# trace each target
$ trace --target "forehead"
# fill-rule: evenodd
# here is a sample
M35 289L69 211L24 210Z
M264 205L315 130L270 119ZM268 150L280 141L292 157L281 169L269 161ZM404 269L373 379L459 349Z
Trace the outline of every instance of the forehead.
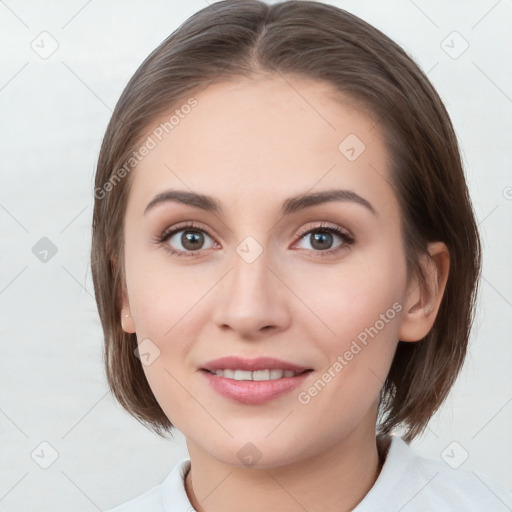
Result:
M393 194L389 186L388 154L374 119L347 97L336 93L328 83L289 77L266 78L217 83L193 95L195 106L181 110L179 105L151 123L143 136L152 138L154 146L132 172L131 201L150 201L154 195L169 188L187 189L217 197L223 203L264 204L293 195L334 187L343 187L374 199L389 200ZM169 122L174 113L173 124Z

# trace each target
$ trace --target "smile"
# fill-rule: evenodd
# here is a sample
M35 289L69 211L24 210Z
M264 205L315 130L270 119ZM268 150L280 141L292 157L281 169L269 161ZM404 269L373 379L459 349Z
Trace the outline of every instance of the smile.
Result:
M304 372L295 372L290 370L270 369L254 371L225 369L219 369L214 372L209 372L218 376L227 378L238 381L262 381L275 380L283 378L294 377Z
M210 387L217 393L223 397L239 403L253 405L261 404L285 395L301 385L314 370L307 370L297 373L290 370L278 370L280 369L250 371L242 370L215 370L215 372L203 369L200 373L205 376Z

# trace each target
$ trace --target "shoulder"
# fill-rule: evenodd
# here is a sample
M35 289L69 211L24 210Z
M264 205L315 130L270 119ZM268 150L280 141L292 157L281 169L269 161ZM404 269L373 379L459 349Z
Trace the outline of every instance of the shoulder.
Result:
M190 460L186 459L179 462L162 482L140 495L113 508L106 511L107 512L186 512L192 510L184 486L184 477L190 466Z
M112 509L107 510L106 512L142 512L143 510L149 512L159 512L163 510L161 504L161 490L162 484L160 484L151 488L151 489L136 497L119 505Z
M462 511L467 512L481 512L489 510L496 512L510 512L512 508L512 492L478 472L460 468L453 469L441 460L428 459L417 454L414 449L399 437L393 436L381 474L370 491L354 512L369 512L377 509L383 512L399 510L403 512L425 512L433 510L440 512ZM383 510L382 503L386 504Z
M476 471L459 468L455 470L440 460L432 460L413 454L411 468L417 476L413 479L417 484L424 484L421 493L424 495L416 500L430 505L439 504L439 510L464 510L478 512L490 510L497 512L504 511L510 511L512 506L512 492L493 481L486 475Z

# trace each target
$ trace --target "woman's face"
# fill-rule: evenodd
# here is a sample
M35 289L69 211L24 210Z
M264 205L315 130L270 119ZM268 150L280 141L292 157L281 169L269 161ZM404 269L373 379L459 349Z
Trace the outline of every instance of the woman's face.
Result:
M399 336L407 283L398 203L390 184L388 156L376 122L350 104L334 101L325 83L289 78L214 84L195 96L197 106L180 111L179 120L167 135L160 124L170 119L172 112L156 121L147 131L156 144L132 172L124 227L126 288L124 329L136 332L145 374L154 394L169 420L183 433L190 445L227 464L242 466L250 459L259 467L271 467L303 459L328 450L350 436L374 434L378 396L389 369ZM203 369L210 362L229 355L246 359L273 358L311 370L302 375L259 384L210 374ZM217 211L159 196L173 190L211 197ZM321 202L289 200L296 196L339 191L337 198ZM231 369L240 363L220 363ZM281 394L270 395L281 385Z

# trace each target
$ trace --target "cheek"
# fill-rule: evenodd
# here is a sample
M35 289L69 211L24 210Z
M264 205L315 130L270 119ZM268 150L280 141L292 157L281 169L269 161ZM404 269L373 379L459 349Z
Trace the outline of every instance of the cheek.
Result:
M172 336L172 330L182 322L198 302L202 295L208 291L207 282L199 274L196 266L181 266L171 262L168 256L162 251L153 250L151 254L126 242L126 279L131 311L137 330L138 336L153 337L158 340Z
M170 263L164 254L151 257L136 250L126 254L126 277L132 315L135 322L138 344L148 339L152 342L148 346L158 355L150 365L143 365L143 369L149 384L156 398L164 407L166 414L174 416L174 404L180 404L180 411L191 406L190 397L179 384L184 378L195 370L189 363L189 355L195 342L200 336L200 329L211 316L205 309L208 301L204 299L212 285L212 276L207 276L194 265L182 266Z
M345 265L340 265L339 271L333 272L332 267L322 274L316 273L313 279L309 279L307 283L314 283L314 288L309 287L308 298L308 304L334 333L338 339L345 339L354 337L366 328L372 326L379 320L381 315L386 315L386 325L397 322L396 309L391 308L395 302L402 300L406 282L405 262L396 257L383 253L378 256L374 254Z
M348 322L338 322L337 326L339 334L335 357L342 363L345 377L351 379L354 385L373 383L372 388L378 389L385 381L398 340L399 324L402 307L399 301L384 296L378 301L376 297L372 297L372 301L357 309L353 308L348 314L352 314L352 320Z
M201 298L209 291L205 283L188 279L186 274L168 265L151 264L146 268L136 264L132 269L130 297L130 304L135 322L138 342L143 343L147 339L152 340L150 345L157 355L151 364L142 367L151 390L168 418L178 429L182 426L179 418L186 418L194 414L196 405L183 385L187 379L195 370L189 362L189 355L196 339L200 336L199 324L209 317L205 314Z
M320 279L315 279L315 292L308 303L313 311L318 312L324 327L325 336L318 337L322 352L326 355L325 367L341 377L338 381L346 400L351 396L361 396L362 386L367 386L369 394L377 392L384 383L398 340L399 324L403 306L401 302L406 284L406 274L405 259L401 258L397 252L382 250L378 255L374 251L370 257L364 257L350 265L341 268L335 279L327 273ZM337 360L343 367L331 368Z

